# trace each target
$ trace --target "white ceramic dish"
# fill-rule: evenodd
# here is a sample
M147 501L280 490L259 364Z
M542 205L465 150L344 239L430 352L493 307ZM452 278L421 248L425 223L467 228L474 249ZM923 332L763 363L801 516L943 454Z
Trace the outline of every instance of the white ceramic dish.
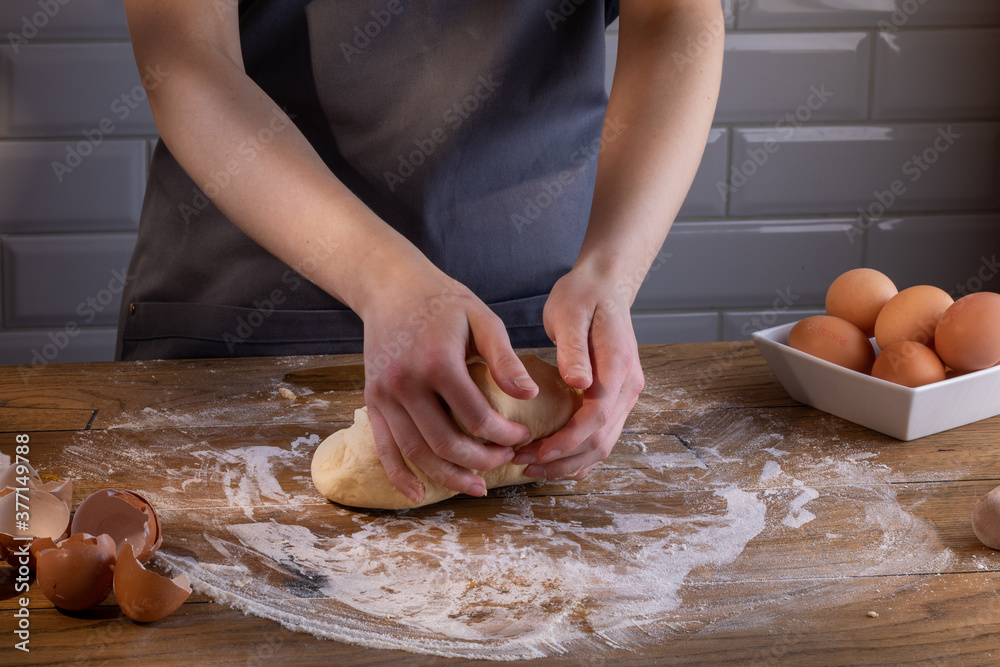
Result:
M752 339L783 386L793 399L834 415L899 439L908 441L964 425L1000 414L1000 365L918 388L908 388L852 371L787 346L788 333L795 323L789 323L752 334Z

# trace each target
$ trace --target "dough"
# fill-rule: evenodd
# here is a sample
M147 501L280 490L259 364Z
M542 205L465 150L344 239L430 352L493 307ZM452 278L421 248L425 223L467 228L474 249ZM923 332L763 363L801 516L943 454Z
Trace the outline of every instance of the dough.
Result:
M385 509L404 509L436 503L458 494L433 481L404 456L405 463L424 486L424 498L416 505L391 484L378 457L366 406L356 410L354 425L330 436L319 445L312 459L312 476L315 487L329 500L348 506ZM566 385L556 368L533 355L521 355L521 360L539 388L538 396L528 400L518 400L504 393L493 380L485 362L480 359L469 363L470 375L494 409L508 419L528 427L530 435L525 444L552 434L562 428L582 403L582 392ZM538 481L523 474L524 466L507 463L494 470L481 473L488 488Z

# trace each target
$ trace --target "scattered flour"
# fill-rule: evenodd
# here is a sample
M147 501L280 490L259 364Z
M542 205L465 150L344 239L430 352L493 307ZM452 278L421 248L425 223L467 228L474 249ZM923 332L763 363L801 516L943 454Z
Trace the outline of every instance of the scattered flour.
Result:
M658 451L654 438L634 438L627 467L605 471L600 494L580 492L588 482L551 485L552 494L529 496L530 487L513 487L493 494L488 515L463 513L464 499L417 511L356 513L324 502L311 486L308 463L321 436L308 433L286 444L251 442L239 447L214 447L205 432L164 429L156 446L140 450L120 431L105 433L101 449L70 442L64 449L63 468L91 480L107 469L128 469L133 476L148 477L150 489L137 489L160 507L166 538L157 562L176 572L186 572L196 590L235 608L320 637L360 645L466 659L511 660L563 655L572 651L633 650L699 629L758 624L782 609L824 608L857 593L857 577L940 570L951 559L932 526L900 506L889 469L866 461L867 455L815 456L789 436L777 450L781 437L745 418L708 415L713 436L711 444L689 436L690 452ZM773 530L795 531L823 516L823 508L837 506L859 519L848 540L827 542L822 549L797 550L771 564L754 561L754 539ZM706 609L684 602L688 587L760 581L762 570L785 572L780 595L726 596ZM165 470L161 463L167 451L186 455L187 465ZM174 520L205 528L172 537L169 527ZM317 528L317 513L329 520Z
M579 646L631 647L649 637L682 603L680 592L687 574L698 567L724 566L740 556L747 542L765 529L766 506L755 495L733 487L716 491L719 513L696 516L624 511L620 502L595 511L589 500L588 524L598 518L600 526L585 529L566 511L554 513L523 495L504 499L502 510L492 520L501 525L503 538L483 544L480 523L447 509L418 518L403 514L374 517L358 514L350 517L358 529L348 533L318 534L303 526L276 522L243 523L227 526L234 542L193 559L163 550L158 558L172 568L187 573L196 589L240 609L325 638L382 648L401 649L469 659L524 659L564 653ZM234 588L233 579L243 582L247 572L223 570L205 559L235 551L252 572L261 572L277 563L281 569ZM331 512L345 515L348 511L330 507Z
M761 473L760 480L762 482L766 481L781 474L781 465L775 461L769 461L771 460L765 462Z
M804 509L804 505L813 500L819 497L819 492L813 488L807 487L799 480L793 480L793 486L801 488L801 493L791 502L788 514L782 519L782 523L787 526L793 528L797 528L817 518L812 512Z

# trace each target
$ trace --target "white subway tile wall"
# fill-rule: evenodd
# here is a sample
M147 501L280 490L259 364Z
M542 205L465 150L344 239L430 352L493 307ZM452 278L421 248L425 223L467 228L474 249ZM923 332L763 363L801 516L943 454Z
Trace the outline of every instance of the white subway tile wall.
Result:
M632 317L640 343L745 340L755 330L822 312L825 288L842 270L865 265L884 271L901 287L933 283L955 294L1000 287L1000 1L977 0L721 0L726 22L726 57L719 106L703 160L679 218L638 295ZM23 372L34 372L46 363L111 359L120 297L120 277L134 243L148 163L156 133L140 82L156 82L157 72L138 72L132 58L121 0L3 0L0 13L0 363L18 363ZM610 89L618 39L616 23L607 31Z

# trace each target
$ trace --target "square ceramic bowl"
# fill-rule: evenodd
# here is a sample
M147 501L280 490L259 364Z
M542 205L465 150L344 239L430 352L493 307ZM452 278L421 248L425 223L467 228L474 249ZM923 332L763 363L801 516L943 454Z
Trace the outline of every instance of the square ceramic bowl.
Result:
M917 388L908 388L847 369L787 346L788 333L795 322L754 333L752 339L787 392L795 400L855 423L905 441L911 440L964 425L1000 414L1000 365Z

